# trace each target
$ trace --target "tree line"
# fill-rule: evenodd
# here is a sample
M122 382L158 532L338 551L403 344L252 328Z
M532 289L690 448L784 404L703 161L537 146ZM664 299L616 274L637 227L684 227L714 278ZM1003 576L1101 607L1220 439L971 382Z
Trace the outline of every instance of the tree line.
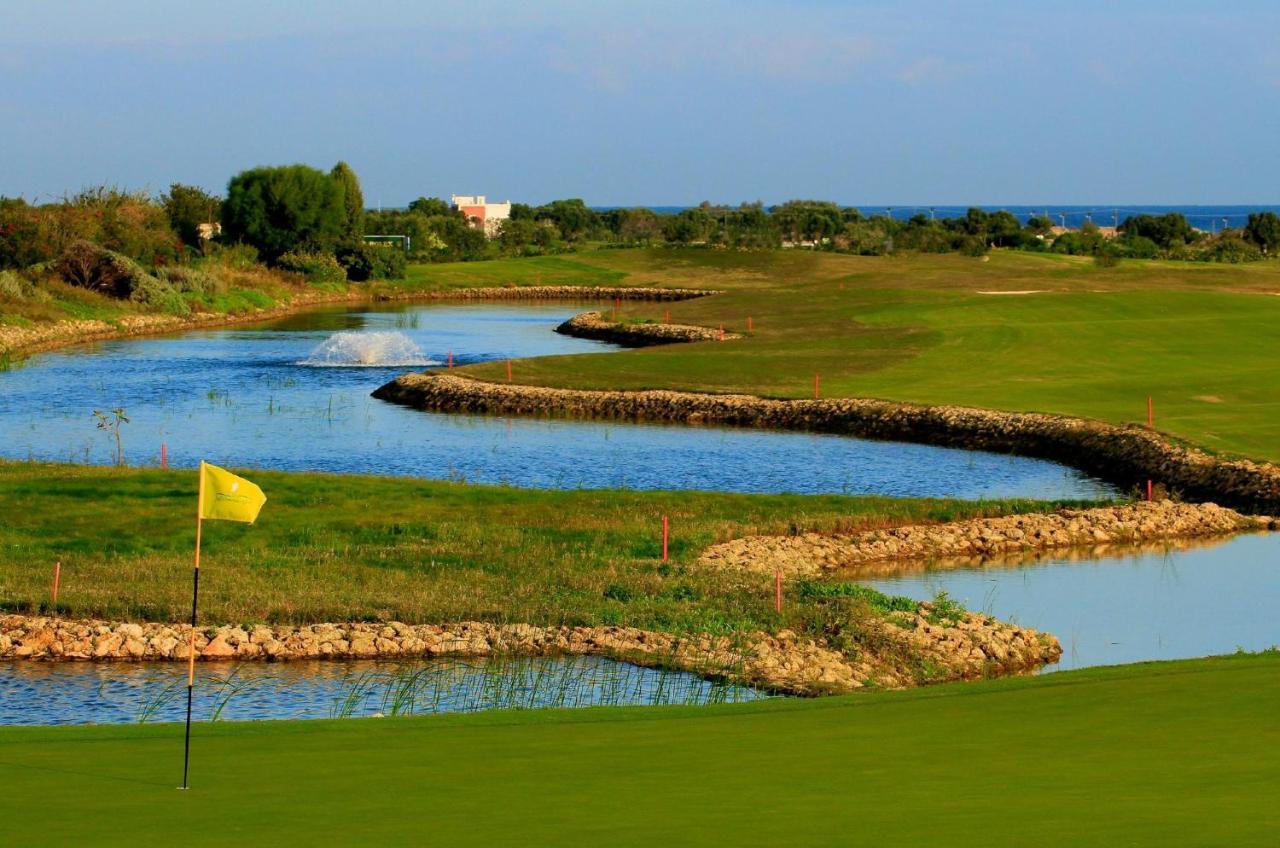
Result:
M441 199L421 197L404 209L366 213L370 232L411 236L416 261L452 261L549 254L573 250L584 244L627 246L670 245L749 249L768 249L789 246L865 255L883 255L901 252L958 252L976 256L998 247L1097 256L1104 262L1127 258L1161 258L1237 262L1263 258L1280 248L1280 217L1271 212L1251 213L1246 227L1211 234L1198 231L1179 213L1131 216L1112 234L1087 221L1081 229L1064 232L1045 216L1033 216L1024 223L1010 212L971 208L962 216L935 218L920 213L905 220L887 215L866 215L858 209L823 201L797 200L770 207L757 202L730 206L705 204L671 213L642 208L593 209L580 199L556 200L540 206L513 204L510 219L502 223L492 241L466 222Z

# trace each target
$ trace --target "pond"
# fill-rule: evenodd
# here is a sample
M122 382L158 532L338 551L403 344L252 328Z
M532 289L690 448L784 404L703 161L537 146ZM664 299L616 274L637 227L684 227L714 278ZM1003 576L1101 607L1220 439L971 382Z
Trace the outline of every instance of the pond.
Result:
M732 683L707 680L685 672L644 668L598 656L539 658L444 659L390 662L364 661L318 661L282 663L198 664L192 717L199 721L346 718L492 710L613 706L699 705L744 702L767 697L764 693ZM108 724L184 720L186 703L186 666L181 663L37 663L0 661L0 725Z
M1048 670L1207 656L1243 650L1258 651L1280 646L1280 617L1276 613L1276 601L1280 596L1280 534L1242 535L1220 543L1119 552L1095 557L1063 554L1031 562L930 570L862 581L884 592L927 601L943 590L966 607L1058 636L1064 651L1061 661Z
M841 493L974 498L1023 497L1049 499L1110 497L1115 491L1099 481L1056 463L989 453L823 435L734 429L430 414L375 400L369 392L405 371L483 361L614 350L613 345L556 335L554 327L584 307L564 303L529 305L404 305L316 310L269 324L85 345L35 357L0 374L0 457L100 463L114 461L114 443L91 422L91 410L124 407L131 421L121 428L126 462L155 464L164 443L171 465L192 467L201 459L229 466L400 475L544 488L700 489L739 492Z

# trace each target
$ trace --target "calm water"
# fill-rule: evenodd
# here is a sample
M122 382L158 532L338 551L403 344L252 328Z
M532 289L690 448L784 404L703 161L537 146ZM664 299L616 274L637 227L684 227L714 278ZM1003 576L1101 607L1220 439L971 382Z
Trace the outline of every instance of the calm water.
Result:
M762 693L742 686L704 680L688 673L643 668L599 657L562 657L466 661L442 659L392 663L372 661L220 664L199 664L192 716L199 721L337 718L560 707L735 703L767 697ZM130 723L142 721L180 721L185 717L186 671L182 663L64 663L0 662L0 725L41 725Z
M1280 534L1242 536L1214 545L1167 552L1149 552L1082 560L1061 558L1017 566L939 570L864 581L882 591L926 600L943 590L970 609L1057 635L1065 652L1055 669L1196 657L1244 650L1255 651L1280 646L1280 616L1276 613L1280 592Z
M114 341L38 356L0 375L0 455L11 458L103 463L113 461L114 443L91 422L90 411L124 406L131 420L122 430L127 462L156 463L163 442L171 464L192 467L201 459L232 466L421 476L533 487L575 488L698 489L744 492L873 493L901 496L1091 498L1113 494L1108 487L1076 471L1044 461L943 448L795 433L430 414L375 400L369 392L395 376L423 366L322 367L334 349L349 347L331 340L336 333L400 333L419 358L392 348L394 361L444 363L451 351L455 364L615 349L611 345L557 335L552 328L583 307L564 305L410 305L378 310L326 310L263 326L191 333L174 337Z

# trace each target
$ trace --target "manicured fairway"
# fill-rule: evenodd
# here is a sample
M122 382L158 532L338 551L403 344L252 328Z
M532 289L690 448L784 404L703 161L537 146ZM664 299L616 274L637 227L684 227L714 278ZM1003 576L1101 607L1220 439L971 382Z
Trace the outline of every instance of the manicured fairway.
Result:
M1275 799L1280 780L1280 655L1270 654L1087 671L894 693L716 708L606 709L427 718L197 726L193 746L193 790L180 793L181 726L0 730L0 841L7 845L845 845L1274 845L1280 817Z
M1267 262L1241 266L1145 261L1104 269L1078 257L996 251L986 262L958 255L859 257L801 251L745 252L657 249L596 251L555 258L415 267L409 285L426 288L513 283L619 284L711 287L726 291L719 296L672 304L624 303L618 313L623 320L670 320L745 332L750 315L754 332L745 340L657 347L620 354L553 357L518 363L517 383L608 389L664 388L799 397L810 395L816 372L825 396L859 396L1081 415L1119 423L1145 421L1147 395L1155 397L1157 428L1212 450L1280 460L1280 403L1276 368L1280 345L1280 263ZM493 363L463 370L488 379L505 380L505 364Z

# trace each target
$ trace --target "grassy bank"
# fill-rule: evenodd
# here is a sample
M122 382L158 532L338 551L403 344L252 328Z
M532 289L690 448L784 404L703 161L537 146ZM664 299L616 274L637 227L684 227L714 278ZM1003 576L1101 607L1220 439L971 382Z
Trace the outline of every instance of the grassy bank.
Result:
M602 709L354 721L197 726L193 743L193 790L180 794L181 728L176 725L86 728L0 729L0 819L12 844L343 844L566 845L737 844L1147 845L1271 845L1280 822L1272 797L1280 776L1280 760L1265 754L1280 745L1275 709L1280 700L1280 655L1270 654L1104 669L812 701L697 708Z
M1274 363L1280 348L1280 268L1276 263L1230 266L1133 260L1109 269L1075 257L997 251L986 262L962 256L858 257L800 251L745 252L657 249L584 252L571 257L413 267L410 283L419 288L545 283L695 286L722 289L725 295L671 304L624 303L618 313L622 320L670 320L746 333L749 315L753 329L747 340L642 349L619 354L554 357L519 363L518 382L580 388L661 388L798 397L810 396L817 372L824 396L865 396L932 404L943 403L1080 415L1119 423L1145 421L1147 395L1155 398L1157 428L1211 450L1280 460L1280 403L1273 390ZM464 373L504 381L502 363L473 366Z
M624 624L652 629L719 633L784 626L807 630L822 626L812 607L790 602L781 618L772 610L772 583L749 576L716 574L686 567L706 545L745 534L859 528L1050 508L1042 502L987 502L861 497L607 491L537 491L396 478L251 472L270 499L254 527L214 522L205 526L201 604L205 621L291 623L377 619L424 623L470 620L543 624ZM187 614L190 558L194 537L195 472L0 463L0 600L9 610L34 611L47 604L52 563L63 561L60 609L65 616L179 621ZM666 513L672 525L671 562L661 562L660 517Z

